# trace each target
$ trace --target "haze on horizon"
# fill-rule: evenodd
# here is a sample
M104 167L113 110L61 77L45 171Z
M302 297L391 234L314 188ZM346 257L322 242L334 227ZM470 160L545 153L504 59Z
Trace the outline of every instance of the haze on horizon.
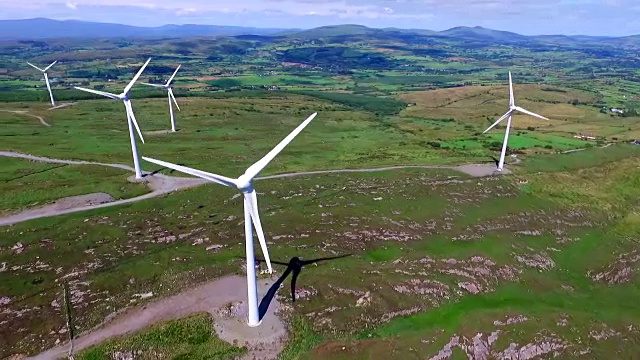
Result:
M640 34L640 4L633 0L420 0L240 0L230 1L208 0L188 0L172 2L156 0L38 0L20 1L0 0L0 6L3 10L0 19L21 19L43 17L60 20L70 19L144 26L158 26L168 24L193 24L228 25L267 28L310 28L327 25L356 24L379 28L388 27L442 30L458 26L479 26L529 35L550 34L619 36Z

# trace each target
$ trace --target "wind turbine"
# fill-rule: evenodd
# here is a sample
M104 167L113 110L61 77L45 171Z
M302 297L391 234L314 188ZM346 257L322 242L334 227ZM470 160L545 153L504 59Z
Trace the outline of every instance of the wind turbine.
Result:
M173 107L172 101L180 112L180 109L173 93L172 89L171 84L174 78L181 66L182 65L178 65L178 66L172 75L169 79L164 85L160 84L142 83L145 85L165 89L168 91L168 98L171 121L172 132L176 132L176 128Z
M498 163L497 171L502 171L504 164L509 134L512 118L513 113L517 111L526 114L545 120L549 120L549 119L520 107L515 105L511 72L509 72L509 110L488 128L483 132L483 134L487 132L493 128L499 123L506 118L508 118L500 159Z
M244 194L244 221L246 245L245 249L246 253L247 286L248 296L248 325L253 328L261 324L258 307L254 251L252 222L255 228L259 241L269 272L272 273L272 268L262 227L259 216L257 202L257 196L253 186L253 180L318 114L313 113L267 154L261 159L252 165L239 177L235 179L182 166L151 158L143 157L146 161L214 182L222 185L236 188Z
M42 69L28 62L27 63L27 64L43 73L47 88L50 95L50 98L52 106L55 106L55 103L50 84L47 72L53 65L57 63L57 60L56 60L48 66L46 68Z
M133 86L152 58L149 58L140 69L138 72L125 88L122 93L118 95L106 92L79 87L75 87L76 89L87 92L92 93L110 98L114 100L121 100L124 104L126 112L133 158L135 171L135 178L138 179L142 178L142 173L139 162L139 157L133 127L135 127L140 138L144 144L144 140L142 134L135 117L130 100L130 91Z

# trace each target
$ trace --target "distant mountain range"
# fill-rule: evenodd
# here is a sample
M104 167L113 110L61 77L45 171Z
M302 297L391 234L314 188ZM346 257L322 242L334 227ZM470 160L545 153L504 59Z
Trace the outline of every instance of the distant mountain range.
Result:
M19 20L0 20L0 40L16 40L54 38L93 38L150 37L174 37L207 36L264 35L270 35L292 29L279 29L205 25L165 25L157 27L142 27L119 24L92 22L69 20L62 21L42 18Z
M372 28L359 25L338 25L334 26L326 26L300 31L290 31L272 34L280 36L285 35L290 38L305 40L320 39L327 39L331 41L340 42L341 39L350 40L358 39L365 42L366 38L397 41L408 43L423 43L433 41L440 42L449 39L469 44L477 44L496 43L518 45L528 45L543 44L547 46L564 46L586 48L605 46L612 48L617 47L640 50L640 35L617 37L576 35L542 35L528 36L506 31L494 30L478 26L472 27L461 26L441 31L435 31L422 29Z
M392 38L409 36L466 39L472 41L509 43L540 42L559 44L584 44L604 42L615 45L639 44L640 35L620 37L613 37L550 35L527 36L511 32L494 30L481 27L456 27L442 31L435 31L419 29L375 28L351 24L331 26L325 26L307 30L297 29L262 28L207 25L167 25L156 27L141 27L128 25L70 20L61 21L41 18L18 20L0 20L0 40L32 40L50 38L106 38L179 37L202 36L234 36L247 35L285 37L304 40L326 38L355 37Z

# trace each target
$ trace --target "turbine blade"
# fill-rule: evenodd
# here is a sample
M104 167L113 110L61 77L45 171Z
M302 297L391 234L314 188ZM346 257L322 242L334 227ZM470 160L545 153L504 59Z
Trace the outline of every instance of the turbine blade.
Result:
M172 88L169 87L168 91L170 95L171 99L172 98L174 103L179 111L180 111L180 108L177 102L173 93Z
M42 72L46 71L28 62L27 63L27 64L36 69Z
M46 71L52 67L53 65L57 63L57 60L55 61L45 68L44 71Z
M345 254L347 255L342 255L338 256L330 257L319 258L310 260L302 261L303 265L307 265L318 262L323 261L332 260L347 257L353 255L351 254Z
M483 132L483 134L487 132L493 128L499 123L506 118L511 114L513 110L510 110L506 113L495 122L488 128Z
M164 85L159 84L143 83L141 84L143 85L150 86L158 88L164 88Z
M509 106L511 107L515 105L514 95L512 79L511 73L509 70Z
M127 113L136 129L141 140L144 144L144 140L142 134L142 133L135 117L130 100L125 100L124 102Z
M310 116L301 124L295 129L276 146L270 152L257 162L250 166L244 173L252 179L270 163L284 148L317 116L317 112Z
M259 242L268 268L270 273L273 272L265 238L260 219L259 214L257 203L257 196L255 190L253 190L249 193L245 193L245 204L248 208L251 216L254 227L258 236Z
M132 80L130 82L125 88L123 92L125 94L127 94L133 86L144 70L148 64L150 62L151 58L149 58L140 69L136 74Z
M92 93L103 96L113 99L117 100L121 100L120 99L117 95L111 93L99 91L97 90L84 88L82 87L76 87L78 86L74 87L76 89L87 92Z
M202 171L187 167L170 163L167 162L146 157L143 156L142 158L147 161L165 167L187 174L202 178L207 180L213 182L226 186L231 186L235 187L235 180L219 175Z
M182 65L178 65L178 66L172 75L167 82L165 86L166 86L170 85L172 81L176 75L181 66Z
M545 117L527 110L516 106L515 109L516 110L523 113L539 118L545 120L549 120L549 119Z

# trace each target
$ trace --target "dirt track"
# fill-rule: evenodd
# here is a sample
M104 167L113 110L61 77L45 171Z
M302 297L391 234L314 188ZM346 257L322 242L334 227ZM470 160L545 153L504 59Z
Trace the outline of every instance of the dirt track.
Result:
M0 111L23 115L34 118L38 119L42 125L49 127L50 127L50 124L47 123L44 118L36 115L29 114L28 111L24 110L0 110Z

